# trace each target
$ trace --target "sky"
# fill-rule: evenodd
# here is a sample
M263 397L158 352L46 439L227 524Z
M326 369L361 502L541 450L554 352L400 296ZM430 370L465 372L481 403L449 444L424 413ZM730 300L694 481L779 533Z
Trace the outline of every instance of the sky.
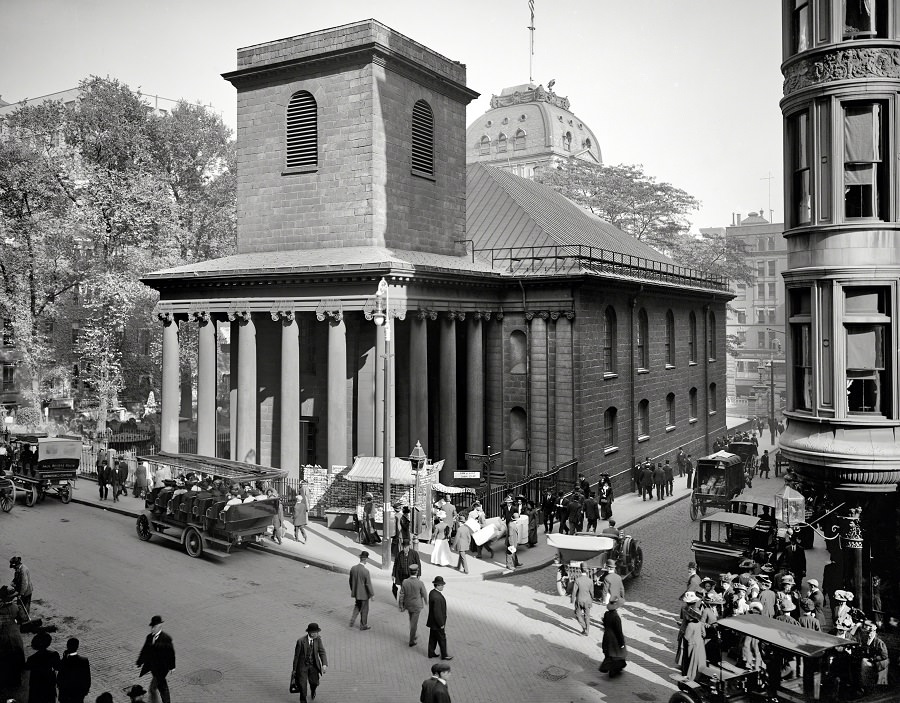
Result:
M643 164L646 173L687 191L703 203L691 219L693 228L730 226L734 214L762 210L767 220L783 222L782 120L778 103L782 95L780 2L776 0L569 0L563 3L535 0L533 80L544 85L555 78L555 93L570 98L571 110L597 134L605 164ZM488 110L491 95L529 80L529 0L455 0L449 3L424 0L331 0L0 0L0 21L5 29L0 47L0 97L9 103L71 88L88 75L110 76L146 93L211 105L233 129L235 125L236 92L220 75L235 69L237 48L371 18L467 66L467 85L482 95L468 106L467 125Z

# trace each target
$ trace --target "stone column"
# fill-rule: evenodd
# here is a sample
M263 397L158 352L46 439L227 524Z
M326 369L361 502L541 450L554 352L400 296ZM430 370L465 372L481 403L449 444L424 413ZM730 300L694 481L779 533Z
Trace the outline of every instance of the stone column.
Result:
M240 326L238 342L238 362L237 435L237 460L242 462L256 463L258 459L257 452L257 368L256 329L249 309L229 314L229 318L236 318Z
M436 313L419 310L410 321L410 353L409 372L410 442L414 444L417 441L421 442L423 448L429 457L428 434L429 420L427 352L427 319L436 319Z
M384 437L384 412L385 390L384 384L385 342L385 329L382 325L377 327L374 366L374 425L375 429L374 438L374 456L383 457Z
M457 466L457 416L456 367L457 363L456 346L456 319L464 320L464 313L448 312L440 321L440 376L439 385L440 407L440 439L439 443L441 455L445 462L441 475L441 483L447 483L451 481Z
M178 333L178 326L173 313L161 313L157 316L163 323L161 425L160 449L163 451L177 453L179 449L180 376L179 369L180 355Z
M485 451L484 446L484 359L481 314L476 312L469 321L468 333L466 373L467 386L467 427L466 444L468 452L481 454Z
M229 459L238 461L237 444L237 425L239 361L239 343L240 327L239 323L229 317L230 332L229 337L229 420L230 440Z
M861 609L867 610L871 603L864 603L863 582L863 536L860 524L861 508L855 507L849 510L848 515L842 518L841 540L843 545L844 580L845 588L853 593L856 597L855 606Z
M281 323L281 364L280 389L280 468L287 470L289 478L299 478L300 453L300 378L299 367L300 359L298 327L293 309L272 310L272 320Z
M198 327L198 343L197 434L197 454L205 456L216 457L216 385L217 373L216 324L207 311L198 311L191 314Z
M328 318L328 358L327 385L327 468L330 472L332 466L349 466L349 458L347 450L348 442L347 409L347 386L346 382L347 366L347 335L341 307L339 303L337 308L317 311L317 317L321 322Z

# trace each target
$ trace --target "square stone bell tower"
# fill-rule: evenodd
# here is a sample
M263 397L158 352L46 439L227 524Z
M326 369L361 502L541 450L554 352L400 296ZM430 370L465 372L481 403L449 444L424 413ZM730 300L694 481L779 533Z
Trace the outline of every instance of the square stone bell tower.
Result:
M373 20L364 21L239 49L237 70L222 75L237 88L238 198L238 253L368 246L404 251L465 255L465 107L478 94L465 87L466 66L446 58Z

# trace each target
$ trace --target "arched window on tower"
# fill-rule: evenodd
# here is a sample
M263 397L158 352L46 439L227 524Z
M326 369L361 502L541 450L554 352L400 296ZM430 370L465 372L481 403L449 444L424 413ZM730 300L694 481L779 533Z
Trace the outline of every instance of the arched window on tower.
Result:
M566 132L563 136L563 147L565 151L571 151L572 136L570 132Z
M413 170L430 176L434 176L434 122L432 110L427 102L419 99L414 105L412 115L412 143L411 158Z
M487 135L481 136L480 145L480 155L490 155L490 139Z
M523 129L518 129L515 134L514 141L514 151L518 151L526 149L526 133Z
M505 133L501 133L498 137L497 144L497 149L498 153L505 153L507 150L507 137Z
M294 169L311 168L317 166L318 160L317 121L317 105L313 96L308 91L299 91L290 98L286 113L286 169Z
M614 407L608 407L604 413L604 449L614 448L617 444L617 409Z
M648 399L642 399L638 405L638 431L639 439L649 437L650 433L650 426L649 403Z

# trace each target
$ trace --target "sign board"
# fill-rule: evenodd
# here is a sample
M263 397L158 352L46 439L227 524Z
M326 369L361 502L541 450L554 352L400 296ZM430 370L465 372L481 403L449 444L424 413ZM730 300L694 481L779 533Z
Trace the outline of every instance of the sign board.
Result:
M454 471L454 479L480 479L481 473L476 471Z
M484 460L486 457L486 455L471 453L465 453L464 457L466 461L471 460Z

